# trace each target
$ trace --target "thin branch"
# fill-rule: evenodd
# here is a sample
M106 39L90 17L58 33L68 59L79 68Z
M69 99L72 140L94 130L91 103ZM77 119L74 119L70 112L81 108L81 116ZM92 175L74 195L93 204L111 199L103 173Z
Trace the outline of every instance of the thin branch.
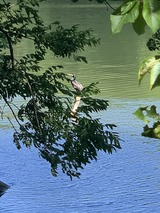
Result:
M105 0L105 4L110 8L115 11L115 8L112 7L110 3L106 0Z
M8 120L15 132L17 132L17 130L9 117L5 114Z
M7 105L10 109L15 119L19 125L20 126L22 126L19 121L14 111L10 105L7 99L3 96L3 99Z
M36 119L36 120L39 130L41 133L42 135L42 132L39 121L37 111L35 97L31 86L28 80L28 77L26 73L26 80L31 93L32 99L33 97L34 108Z
M8 34L5 30L0 27L0 32L2 32L5 36L8 42L10 53L12 65L12 69L14 69L14 58L13 47L11 41L11 40Z

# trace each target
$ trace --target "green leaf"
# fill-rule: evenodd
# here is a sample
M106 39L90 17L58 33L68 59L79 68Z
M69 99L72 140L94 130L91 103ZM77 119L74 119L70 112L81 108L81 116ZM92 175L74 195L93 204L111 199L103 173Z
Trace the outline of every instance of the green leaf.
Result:
M150 81L150 89L152 89L158 86L160 86L160 60L157 61L159 62L156 62L153 66L151 70Z
M154 105L152 105L149 110L147 108L146 110L148 118L149 117L155 119L153 120L158 120L159 122L160 118L160 117L156 110L156 106Z
M139 118L139 119L144 121L145 123L149 123L149 120L148 122L147 117L153 120L153 119L157 121L153 123L152 127L150 127L147 125L146 124L143 128L142 136L153 138L160 138L160 117L156 110L156 106L153 105L149 108L151 109L146 109L149 107L143 107L143 108L141 107L136 110L133 114Z
M153 138L156 138L160 139L160 123L159 122L155 122L157 123L154 123L153 127L149 127L147 124L143 129L145 131L142 132L142 136Z
M147 110L146 108L147 115L150 117L155 117L153 116L157 115L156 108L156 106L152 105L154 106L151 106L150 110Z
M137 18L133 24L132 23L133 28L138 35L140 35L144 33L145 32L146 22L143 17L142 14L142 8L140 5L139 9L139 11L140 9L139 14Z
M146 124L143 128L142 136L147 137L154 138L153 128L151 128L147 125Z
M133 23L137 18L139 14L139 9L140 3L139 1L135 2L134 0L128 0L118 8L114 12L110 17L111 21L112 31L113 33L117 33L121 31L122 27L127 23Z
M151 118L157 121L160 121L160 116L157 112L156 110L156 106L154 105L152 105L149 110L148 107L141 107L136 110L133 114L138 118L146 123L149 123L149 120L148 122L147 117L150 118Z
M141 64L139 69L138 76L139 84L140 84L143 78L146 74L147 73L149 73L152 68L152 67L155 63L156 62L155 57L148 57L150 58L146 58Z
M158 71L159 65L155 65L160 63L160 56L153 56L155 57L150 57L144 60L141 65L139 71L138 76L139 84L140 84L143 78L146 74L147 73L151 73L151 76L152 80L150 80L150 88L151 90L154 86L155 87L154 83L157 83L156 78L155 78L158 73Z
M148 121L146 117L143 112L144 111L146 111L147 107L141 107L137 109L133 114L139 119L145 122L145 123L149 123L149 119Z
M160 139L160 123L158 122L154 124L153 128L154 130L153 129L154 135L155 137Z
M142 13L145 20L147 24L151 29L153 32L154 34L160 27L160 1L158 0L143 0L143 9Z

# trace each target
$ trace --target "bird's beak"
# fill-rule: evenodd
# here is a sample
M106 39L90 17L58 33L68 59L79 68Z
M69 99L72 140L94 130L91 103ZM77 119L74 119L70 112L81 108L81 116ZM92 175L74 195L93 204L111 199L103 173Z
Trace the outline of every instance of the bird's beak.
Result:
M67 74L65 75L71 76L74 74Z

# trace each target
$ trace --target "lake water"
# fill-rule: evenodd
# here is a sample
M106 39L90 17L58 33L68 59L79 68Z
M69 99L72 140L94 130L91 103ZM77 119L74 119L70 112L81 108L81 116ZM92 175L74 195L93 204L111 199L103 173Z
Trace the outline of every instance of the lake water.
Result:
M145 46L145 43L149 34L138 37L129 27L125 27L121 34L113 36L111 33L106 8L98 5L69 4L69 1L62 1L66 4L58 4L59 0L57 3L45 4L41 12L47 22L59 19L66 25L81 23L83 27L93 28L96 35L102 38L101 45L94 48L87 48L85 54L89 60L89 64L75 63L70 60L64 60L56 59L50 54L46 65L53 63L62 63L66 72L70 72L74 71L80 81L85 85L98 80L101 91L100 96L110 100L110 106L108 111L94 115L99 117L105 122L118 124L117 130L124 141L121 143L122 149L110 155L100 152L98 162L94 161L83 170L80 179L75 179L71 180L59 171L59 175L56 179L51 175L49 164L39 157L38 152L34 148L17 150L12 141L12 135L13 131L2 121L0 126L4 126L0 131L1 136L0 147L1 158L0 171L0 180L5 182L12 187L0 199L0 213L29 213L92 213L148 213L152 212L156 213L160 212L160 149L160 141L155 139L149 139L140 136L143 124L131 114L140 106L144 106L154 104L158 105L159 92L158 89L149 93L148 78L145 79L141 87L138 87L137 76L137 71L141 60L148 54L150 54ZM17 50L17 54L24 52L30 48L26 45L23 49Z

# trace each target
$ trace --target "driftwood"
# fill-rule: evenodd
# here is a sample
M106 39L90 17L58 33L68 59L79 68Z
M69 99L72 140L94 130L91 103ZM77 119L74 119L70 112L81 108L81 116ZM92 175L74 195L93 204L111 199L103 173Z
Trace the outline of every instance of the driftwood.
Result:
M0 182L0 195L1 197L10 186L1 181Z

